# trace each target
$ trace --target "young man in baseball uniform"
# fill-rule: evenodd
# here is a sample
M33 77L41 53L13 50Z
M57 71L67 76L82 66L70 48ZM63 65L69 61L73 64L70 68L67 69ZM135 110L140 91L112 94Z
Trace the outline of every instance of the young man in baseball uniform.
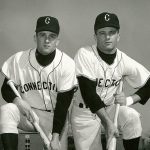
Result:
M114 14L105 12L98 15L95 21L94 29L95 33L96 45L89 46L80 48L77 53L75 57L76 68L76 72L79 84L79 93L76 97L73 108L72 113L72 123L73 133L75 144L77 150L100 150L100 136L101 124L103 124L106 133L107 141L107 148L109 148L109 144L113 136L118 136L118 131L122 132L123 139L123 143L125 150L138 150L139 141L142 131L140 116L138 112L132 108L128 107L131 105L138 102L142 104L146 103L150 96L150 78L150 73L147 69L137 62L128 56L117 48L117 43L119 42L120 36L119 31L120 27L118 17ZM132 95L126 98L122 90L122 84L125 80L134 88L139 89ZM115 110L115 103L120 103L120 106L118 118L118 128L114 127L113 121Z
M35 119L32 115L32 110L36 113L38 117L36 119L48 137L52 132L52 137L50 146L52 150L67 150L67 127L66 118L69 106L71 102L77 82L75 72L75 64L72 58L57 48L59 41L58 37L60 29L58 20L56 18L49 16L41 16L37 21L34 39L37 45L37 48L19 52L15 54L5 61L3 65L1 70L5 78L1 89L2 95L7 104L1 106L0 111L0 132L5 150L17 150L18 136L18 128L27 131L36 131L32 125L29 120ZM7 83L7 81L11 79L13 81L21 96L21 98L17 97Z

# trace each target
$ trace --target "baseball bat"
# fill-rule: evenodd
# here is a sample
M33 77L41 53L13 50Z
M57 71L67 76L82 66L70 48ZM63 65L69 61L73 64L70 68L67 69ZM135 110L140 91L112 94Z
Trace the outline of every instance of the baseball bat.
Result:
M117 140L115 136L114 136L111 141L109 146L108 150L116 150L116 144ZM120 104L116 104L116 109L114 119L114 124L117 128L118 124L117 125L118 116L119 112ZM119 87L117 91L117 93L122 91L123 82L121 79Z
M44 132L39 125L36 120L32 122L31 122L35 128L39 133L44 143L49 150L50 142L48 138L45 134ZM8 80L7 84L9 85L16 95L20 98L21 98L21 97L18 91L14 85L13 81L12 80ZM35 115L34 111L33 114L34 115ZM35 116L32 117L35 118Z

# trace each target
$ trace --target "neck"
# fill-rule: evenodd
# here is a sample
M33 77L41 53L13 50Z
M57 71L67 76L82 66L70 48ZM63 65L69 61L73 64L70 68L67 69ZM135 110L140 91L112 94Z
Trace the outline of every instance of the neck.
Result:
M55 50L52 52L46 55L44 55L38 52L38 50L36 50L36 58L39 64L43 66L46 66L50 64L53 60L55 56L56 52L56 50Z
M104 61L108 64L111 65L114 61L114 59L116 58L116 54L117 53L116 49L114 53L108 53L108 54L101 51L100 50L98 47L97 49L99 55L102 59Z
M112 54L116 53L117 49L117 48L106 50L102 50L101 48L97 47L98 51L99 51L105 54Z

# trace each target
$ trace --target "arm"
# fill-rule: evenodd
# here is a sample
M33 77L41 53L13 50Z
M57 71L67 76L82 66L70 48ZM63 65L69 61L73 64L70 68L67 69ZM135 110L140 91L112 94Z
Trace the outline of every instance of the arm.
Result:
M78 76L79 85L81 92L81 94L85 103L90 109L93 112L91 113L95 113L100 109L105 107L105 105L102 100L101 100L99 96L96 92L96 82L88 79L88 78L81 76L79 78Z
M109 146L109 143L114 135L118 135L118 131L116 127L115 127L113 123L110 119L106 111L105 110L105 105L96 92L96 82L94 81L92 81L82 76L80 76L79 78L78 76L79 85L81 92L83 98L85 103L87 104L92 112L97 114L100 119L101 119L102 123L104 126L106 130L106 135L108 138L107 146L108 144Z
M1 93L4 100L9 103L12 103L13 101L17 96L16 95L11 88L7 83L8 79L6 78L5 77L3 84L1 88Z
M145 85L142 87L136 92L134 93L139 97L135 99L138 99L136 101L144 105L148 100L150 97L150 78L149 78ZM134 101L135 103L135 100Z
M22 98L17 96L12 89L7 83L8 79L6 78L5 77L1 90L2 96L5 101L9 103L15 103L13 104L17 105L18 108L22 114L26 116L29 121L31 119L33 122L34 118L32 117L32 113L31 109L32 110L30 106L27 102L22 100ZM16 88L17 90L17 87Z
M52 138L51 145L53 148L60 145L58 144L59 140L59 135L60 135L65 123L68 110L71 103L71 99L72 100L75 88L74 88L71 90L66 92L58 93L57 97L57 101L54 113L53 126L52 132L53 134Z
M74 90L74 89L71 90L66 92L60 93L58 93L57 97L57 101L55 111L54 110L53 128L52 133L56 133L60 134L65 123L66 117L68 110L69 107L72 99L73 98Z
M149 93L150 89L150 79L148 79L145 85L139 89L132 95L128 97L125 97L124 93L123 92L119 94L115 95L116 101L115 103L120 103L121 105L125 105L129 106L133 104L138 103L138 102L144 105L148 100L150 97L150 91Z

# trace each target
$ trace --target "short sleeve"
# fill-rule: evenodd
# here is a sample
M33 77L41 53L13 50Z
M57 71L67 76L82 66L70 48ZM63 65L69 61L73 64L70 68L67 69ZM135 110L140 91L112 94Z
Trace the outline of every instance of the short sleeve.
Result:
M95 80L96 79L94 71L94 67L95 68L93 64L94 64L92 60L92 58L93 52L88 49L84 48L80 48L82 49L79 49L74 59L75 60L76 68L76 75L79 76L83 76L92 80Z
M128 61L127 73L126 71L127 75L125 77L126 80L132 87L137 88L138 88L144 85L150 76L150 73L145 67L134 60L132 59L128 59L127 63Z
M61 73L61 76L59 77L59 81L58 85L59 83L58 90L59 92L68 91L75 87L77 85L77 81L75 71L75 64L73 60L74 59L68 58L63 62Z
M6 60L2 66L1 71L4 75L5 77L12 80L15 84L19 84L19 80L18 82L19 79L18 74L19 76L18 69L18 68L15 55L12 56Z

